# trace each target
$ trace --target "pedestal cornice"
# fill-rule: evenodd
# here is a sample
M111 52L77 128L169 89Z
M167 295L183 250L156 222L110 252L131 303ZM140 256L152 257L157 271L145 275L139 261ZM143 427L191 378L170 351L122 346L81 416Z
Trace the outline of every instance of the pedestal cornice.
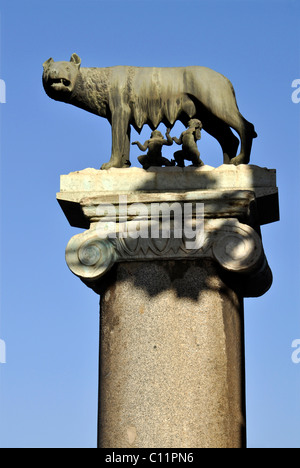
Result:
M122 262L161 260L201 259L206 258L213 259L238 287L242 296L259 296L268 290L272 282L272 275L264 254L260 232L260 225L278 220L278 197L275 171L255 166L224 166L215 169L205 166L201 168L152 168L147 171L138 168L102 171L88 169L61 177L61 190L57 198L71 225L90 229L77 235L69 241L66 251L66 260L71 271L97 292L99 292L99 281L103 276L115 263ZM184 214L186 208L190 208L190 227L201 232L196 244L187 246L188 241L184 229L178 235L178 228L176 224L174 207ZM153 206L164 206L169 214L170 225L168 235L161 236L161 214L153 215ZM153 235L151 229L154 223L158 224L160 230L158 236ZM143 235L137 235L137 221L143 229ZM202 210L200 218L196 208L201 206ZM136 209L142 205L142 213Z

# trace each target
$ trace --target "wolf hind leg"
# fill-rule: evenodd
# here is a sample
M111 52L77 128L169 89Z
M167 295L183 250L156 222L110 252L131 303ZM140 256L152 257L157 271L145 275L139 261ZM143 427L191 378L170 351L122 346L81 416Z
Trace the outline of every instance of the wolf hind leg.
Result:
M239 145L239 140L234 134L228 124L218 118L211 116L209 120L206 124L204 128L208 133L218 141L222 149L223 153L223 164L230 164L231 162L236 156Z
M185 167L184 158L184 152L181 150L177 151L174 154L175 163L176 163L178 167Z
M248 164L250 160L250 156L251 152L253 139L257 137L253 124L247 121L244 117L239 114L238 122L231 126L235 130L236 130L240 137L241 141L241 149L239 154L230 161L231 164L237 165L244 164Z

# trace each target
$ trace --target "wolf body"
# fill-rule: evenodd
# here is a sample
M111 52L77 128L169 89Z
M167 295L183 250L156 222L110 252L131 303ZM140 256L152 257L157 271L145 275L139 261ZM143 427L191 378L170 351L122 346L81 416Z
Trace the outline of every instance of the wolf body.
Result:
M44 63L43 82L44 88L49 97L74 105L107 119L112 127L112 148L110 161L102 166L103 169L129 166L130 140L131 125L139 132L146 123L154 131L162 121L170 129L178 119L185 125L192 117L202 121L203 129L217 139L223 151L223 162L237 165L249 163L253 137L257 137L253 125L240 114L231 82L221 74L205 67L197 66L166 68L121 66L102 68L81 68L81 59L74 53L69 61L56 62L51 58ZM234 135L231 128L238 133L240 140ZM240 141L241 145L240 154L236 156Z

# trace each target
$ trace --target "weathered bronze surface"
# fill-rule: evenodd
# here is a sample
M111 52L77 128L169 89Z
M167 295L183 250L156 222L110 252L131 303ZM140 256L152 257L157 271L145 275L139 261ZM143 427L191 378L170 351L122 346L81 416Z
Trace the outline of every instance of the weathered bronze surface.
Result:
M195 118L202 122L203 129L217 139L223 151L224 163L238 164L249 164L252 140L257 136L253 125L240 114L231 82L224 76L208 68L197 66L166 68L119 66L104 68L80 68L81 60L77 54L73 54L69 62L65 61L56 62L51 58L44 63L43 82L44 88L48 96L56 100L72 104L107 119L112 127L112 149L110 161L102 165L102 169L107 169L111 167L129 167L130 137L131 124L139 133L145 123L153 130L162 122L170 129L178 119L186 126L190 119ZM237 132L241 141L241 154L236 155L240 140L233 134L231 128Z
M162 156L162 147L166 145L170 146L174 143L170 135L170 129L167 129L166 135L166 139L164 139L160 131L156 130L153 131L149 140L146 140L143 145L137 141L133 142L132 145L137 145L141 151L147 151L147 155L142 155L138 157L138 160L142 165L145 170L152 166L175 166L175 161L170 162L168 159Z

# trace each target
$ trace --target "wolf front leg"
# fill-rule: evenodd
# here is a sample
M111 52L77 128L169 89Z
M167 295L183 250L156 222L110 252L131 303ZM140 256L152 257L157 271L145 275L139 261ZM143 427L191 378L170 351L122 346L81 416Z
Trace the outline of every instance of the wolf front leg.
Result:
M128 123L128 126L126 134L124 148L122 158L122 167L126 168L131 166L130 159L130 143L131 131L131 127Z
M130 166L129 158L130 144L130 126L129 122L130 118L130 109L121 108L116 110L112 112L111 124L112 128L112 149L110 161L102 165L101 169L108 169L112 167L121 168Z

